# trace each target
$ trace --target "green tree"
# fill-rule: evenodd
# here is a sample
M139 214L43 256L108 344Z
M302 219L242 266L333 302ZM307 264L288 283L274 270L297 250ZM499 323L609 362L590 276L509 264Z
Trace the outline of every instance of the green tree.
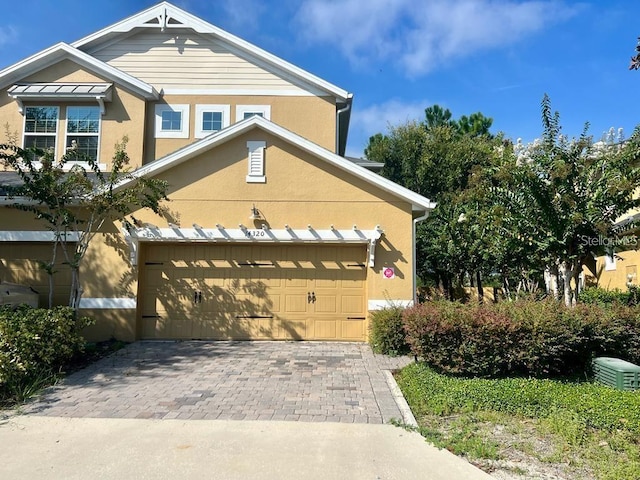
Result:
M48 274L50 285L49 303L52 307L53 273L57 252L61 251L71 270L71 283L69 306L77 310L81 299L80 266L91 240L99 233L106 222L124 221L125 215L138 208L148 208L159 214L161 201L166 198L167 182L155 179L139 178L130 186L121 189L118 184L132 177L128 167L129 157L126 151L127 140L126 136L117 146L110 173L100 171L97 161L70 149L58 162L54 160L52 152L35 149L22 149L13 143L0 145L0 158L7 166L18 174L23 184L17 187L4 187L16 201L8 207L32 213L36 219L43 221L54 234L51 259L42 265ZM73 166L67 171L65 164L74 162ZM87 169L75 162L85 162Z
M509 180L504 185L502 200L511 220L518 225L521 237L525 236L531 244L531 249L550 271L557 274L563 289L563 298L567 305L572 304L576 296L570 283L578 284L578 278L587 259L603 253L605 247L595 240L599 238L614 238L622 232L618 222L621 216L640 206L640 199L635 194L640 184L640 129L636 130L629 140L622 144L594 143L592 137L587 136L588 123L579 139L570 139L562 135L558 112L552 112L550 99L546 94L541 102L543 133L541 140L516 153Z
M450 295L454 284L460 282L466 273L473 271L476 279L480 279L480 270L491 270L485 263L486 256L482 251L484 242L483 229L478 229L478 222L459 222L460 215L473 208L469 196L462 194L469 189L475 171L494 162L497 147L501 145L500 140L492 136L488 130L493 121L480 113L454 120L450 111L434 104L426 109L424 122L413 121L397 126L391 127L387 135L379 134L372 137L365 152L369 159L385 162L381 174L410 189L438 202L438 206L418 228L418 270L421 278L432 277ZM473 203L477 206L482 190L477 188Z

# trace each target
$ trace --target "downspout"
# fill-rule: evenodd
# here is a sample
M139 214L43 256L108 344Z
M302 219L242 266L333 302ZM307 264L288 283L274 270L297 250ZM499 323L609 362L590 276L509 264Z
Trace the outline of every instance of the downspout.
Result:
M429 214L429 210L422 216L418 217L413 220L412 238L413 258L412 272L413 300L413 304L417 305L418 301L417 288L417 223L424 220L428 218Z
M340 153L340 142L341 122L341 118L343 114L350 112L352 105L352 94L347 99L346 103L344 107L336 111L336 138L335 153L344 156L345 152Z

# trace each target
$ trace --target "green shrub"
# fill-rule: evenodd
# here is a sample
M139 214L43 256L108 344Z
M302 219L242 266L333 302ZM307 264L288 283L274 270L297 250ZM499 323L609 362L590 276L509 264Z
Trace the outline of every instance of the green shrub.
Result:
M640 308L619 304L580 304L570 309L553 300L540 301L521 300L496 304L464 304L441 301L424 303L405 310L403 320L408 343L413 353L441 372L468 376L491 377L514 375L539 377L581 375L589 371L592 358L601 355L619 357L637 364L640 359Z
M631 284L626 292L619 289L608 290L598 287L587 287L580 292L578 298L578 302L582 303L603 305L618 304L633 306L640 304L640 294L639 287Z
M401 355L409 353L410 349L406 342L406 337L403 325L402 315L403 311L403 307L390 307L375 311L371 315L371 319L369 333L369 341L374 352L391 355Z
M77 321L74 311L67 307L57 307L53 309L39 309L23 306L15 310L0 308L0 399L7 399L17 392L29 390L28 385L42 382L43 377L54 375L76 354L81 352L85 343L80 334L81 329L91 322L86 318Z

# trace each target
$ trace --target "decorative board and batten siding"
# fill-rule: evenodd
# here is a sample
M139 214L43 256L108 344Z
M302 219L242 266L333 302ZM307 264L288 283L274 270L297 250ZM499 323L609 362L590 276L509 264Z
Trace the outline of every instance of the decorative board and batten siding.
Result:
M316 91L308 86L301 86L286 78L285 74L279 76L261 67L258 60L250 61L233 52L232 48L213 38L206 38L191 31L183 30L172 30L168 32L145 31L134 34L120 41L93 52L88 52L93 56L154 86L158 91L162 90L166 93L186 93L192 91L211 93L255 94L259 92L267 92L274 94L306 96L311 95L321 96L322 92Z

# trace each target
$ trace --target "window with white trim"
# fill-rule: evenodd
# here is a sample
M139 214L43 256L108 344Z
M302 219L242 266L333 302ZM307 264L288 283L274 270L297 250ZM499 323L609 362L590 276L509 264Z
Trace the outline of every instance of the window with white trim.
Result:
M615 271L617 267L615 253L613 252L608 252L607 254L606 252L604 259L604 263L605 271Z
M266 141L247 141L248 155L248 174L245 180L249 183L266 183L265 168L265 158L264 154L266 146Z
M196 105L196 115L195 138L202 138L210 134L229 126L230 122L230 105Z
M247 118L257 115L265 118L266 119L270 120L271 106L269 105L236 105L236 123Z
M67 122L65 147L67 152L73 151L77 152L94 160L98 160L100 127L100 107L96 106L71 106L67 108Z
M28 148L33 147L45 150L50 149L55 153L56 142L59 113L59 108L55 106L38 107L36 106L29 106L24 108L24 126L23 147Z
M180 105L155 105L155 138L189 138L189 114L190 108L188 104Z

